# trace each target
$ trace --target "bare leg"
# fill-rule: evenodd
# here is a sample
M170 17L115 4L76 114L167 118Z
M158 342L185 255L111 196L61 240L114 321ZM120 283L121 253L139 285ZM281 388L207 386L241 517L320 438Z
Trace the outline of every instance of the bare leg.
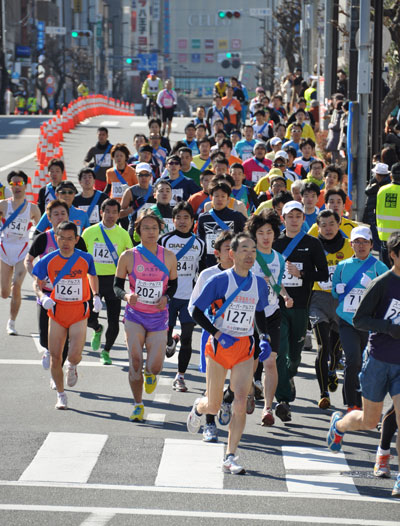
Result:
M271 352L270 356L264 363L264 409L271 408L272 406L274 397L278 382L278 374L276 364L277 353Z
M227 370L217 362L208 356L206 356L207 369L206 370L206 396L202 398L197 405L197 411L201 414L217 414L221 405L223 397L223 391Z
M18 314L20 308L21 302L21 289L23 281L27 271L26 270L23 261L19 261L14 268L14 273L12 281L11 290L10 318L11 320L15 320Z
M373 402L362 397L363 410L359 411L355 410L348 413L336 423L336 429L341 433L360 430L369 430L375 428L379 422L382 414L383 402Z
M63 372L62 365L62 353L67 335L68 331L67 329L63 327L50 317L49 322L49 333L48 342L50 354L50 363L51 375L57 387L57 392L61 393L64 392Z
M129 321L125 319L125 334L129 358L129 381L132 393L136 404L142 403L143 385L143 376L142 372L143 366L143 348L146 336L146 332L143 326Z

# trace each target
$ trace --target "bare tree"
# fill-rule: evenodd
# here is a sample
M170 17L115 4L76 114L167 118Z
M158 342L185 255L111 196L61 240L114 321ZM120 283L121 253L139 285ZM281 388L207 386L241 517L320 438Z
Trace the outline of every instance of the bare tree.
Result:
M293 72L296 67L300 66L301 57L300 56L300 37L298 29L300 23L302 11L301 4L301 0L288 0L275 10L274 16L278 24L277 25L278 38L288 65L289 71ZM299 57L297 61L295 54Z

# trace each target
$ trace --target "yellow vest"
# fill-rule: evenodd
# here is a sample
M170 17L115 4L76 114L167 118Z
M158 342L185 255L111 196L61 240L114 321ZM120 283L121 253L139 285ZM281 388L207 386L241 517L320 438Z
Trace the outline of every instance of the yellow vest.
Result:
M329 273L329 282L315 282L313 288L315 290L331 293L332 279L333 275L335 271L336 267L341 260L347 259L353 256L354 252L351 246L349 239L345 239L342 249L335 253L328 253L326 256Z
M5 198L5 186L0 183L0 200L6 199Z
M345 236L345 237L350 238L351 233L352 229L360 225L356 222L346 218L342 217L340 225L340 229ZM318 237L318 227L316 223L309 229L308 234L314 237Z
M307 102L306 109L309 110L311 109L311 103L313 99L311 97L313 93L317 91L315 88L311 87L309 87L304 93L304 97Z
M377 195L376 214L377 228L379 239L382 241L387 241L391 233L400 230L400 184L396 184L392 183L384 186L380 189Z

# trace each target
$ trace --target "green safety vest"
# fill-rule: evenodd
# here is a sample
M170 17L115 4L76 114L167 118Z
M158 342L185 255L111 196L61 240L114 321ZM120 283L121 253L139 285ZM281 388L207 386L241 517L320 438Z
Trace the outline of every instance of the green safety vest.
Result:
M306 108L308 110L312 109L311 108L311 103L313 99L312 98L312 94L316 92L318 90L314 89L316 88L310 87L304 92L304 97L307 103Z
M37 102L36 98L32 97L28 98L28 110L33 113L37 111Z
M400 230L400 184L396 184L392 183L384 186L380 189L377 195L376 214L377 228L379 239L382 241L387 241L391 233Z

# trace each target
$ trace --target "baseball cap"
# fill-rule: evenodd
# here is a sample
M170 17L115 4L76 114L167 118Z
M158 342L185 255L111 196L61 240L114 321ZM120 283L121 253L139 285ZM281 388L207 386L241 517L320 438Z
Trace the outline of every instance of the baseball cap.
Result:
M366 240L371 241L372 239L372 233L369 227L363 226L360 226L353 228L352 232L351 230L350 240L353 241L358 238L362 238Z
M388 165L384 163L376 163L375 167L371 170L372 172L377 174L380 175L386 175L390 173Z
M153 172L152 171L151 167L148 163L142 162L140 163L138 163L135 167L136 173L138 174L141 172L145 171L149 173Z
M282 216L296 209L304 213L304 209L302 204L300 202L293 200L294 201L290 201L283 206L282 212Z
M154 70L150 70L149 74L151 75L155 75L155 71Z
M283 172L278 168L273 168L268 172L268 176L270 180L276 178L276 177L280 177L284 179Z
M223 76L219 76L221 77L218 77L218 81L221 82L225 82L225 78Z
M280 143L282 143L282 139L281 139L278 137L275 137L271 138L270 142L271 146L275 146Z
M279 151L275 153L274 161L275 160L279 158L283 158L282 159L288 160L288 156L287 152L283 150L279 150Z
M145 152L153 153L153 149L150 145L146 144L139 148L138 152L140 153Z
M76 193L78 193L77 189L74 184L70 181L61 181L58 186L57 186L55 191L58 192L61 190L66 189L70 189L74 191Z
M255 91L257 92L255 93L265 93L265 92L264 88L260 87L257 87Z

